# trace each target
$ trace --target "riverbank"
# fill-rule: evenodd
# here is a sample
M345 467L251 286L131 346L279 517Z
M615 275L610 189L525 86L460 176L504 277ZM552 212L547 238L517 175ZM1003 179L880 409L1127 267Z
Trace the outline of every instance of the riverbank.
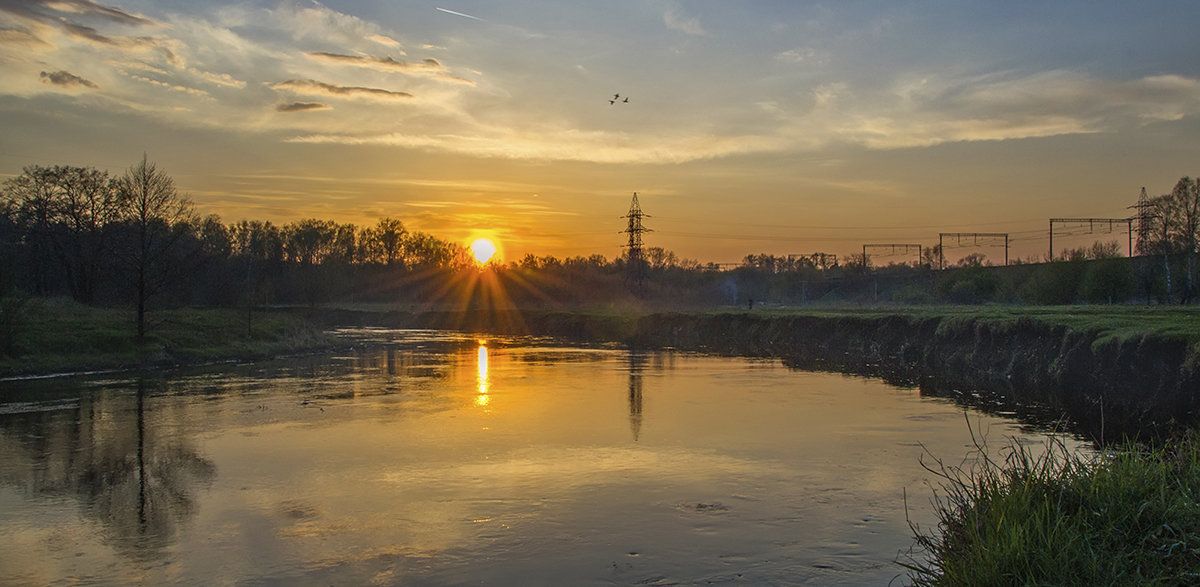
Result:
M147 336L144 341L137 341L133 312L129 310L87 307L65 300L27 300L18 320L6 326L4 347L0 353L0 377L7 377L102 370L114 370L194 364L231 360L247 360L333 348L337 341L302 317L290 312L258 311L249 314L244 310L214 309L184 309L157 311L149 315Z
M1087 457L1069 452L1061 443L1052 442L1038 455L1028 447L1010 444L1007 460L994 461L981 449L970 465L946 464L935 459L925 466L941 480L936 506L939 520L936 528L915 528L917 547L906 567L913 585L1192 585L1200 578L1200 511L1193 496L1200 491L1200 437L1192 430L1169 443L1151 447L1126 442Z
M635 346L664 347L722 354L780 358L790 366L877 376L895 383L920 386L923 394L948 396L1015 411L1035 404L1078 420L1081 432L1102 441L1162 432L1180 425L1194 423L1200 402L1200 309L1173 307L1082 306L932 306L909 308L777 309L644 313L605 311L511 311L427 312L363 308L326 308L305 314L321 324L450 329L501 334L537 334L591 342L618 342Z

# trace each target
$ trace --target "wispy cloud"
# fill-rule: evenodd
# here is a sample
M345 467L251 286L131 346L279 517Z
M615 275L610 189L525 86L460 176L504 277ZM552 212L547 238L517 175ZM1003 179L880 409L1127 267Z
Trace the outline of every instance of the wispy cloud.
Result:
M310 80L289 80L271 85L271 89L282 90L290 90L298 93L326 95L349 97L358 97L362 96L380 99L408 99L414 97L407 92L393 91L375 88L348 86L342 86Z
M14 48L21 48L32 51L42 51L53 47L51 44L32 31L25 27L18 27L14 28L0 28L0 46L6 46Z
M437 59L427 58L418 62L400 61L388 56L350 55L327 52L311 52L306 54L309 58L321 62L367 68L379 71L392 72L429 77L443 81L475 85L471 80L449 74L444 66Z
M1186 115L1200 113L1200 81L1180 76L1155 76L1129 80L1107 80L1075 72L1058 70L1020 76L1007 73L991 74L960 79L945 79L931 76L921 80L898 83L891 88L889 105L854 104L857 117L834 113L848 105L840 101L827 103L821 108L839 134L873 148L895 148L936 145L948 142L1005 140L1114 131L1131 124L1178 119Z
M369 40L379 44L393 49L399 51L400 54L404 54L404 50L399 49L403 46L400 42L384 34L373 34L366 37Z
M309 52L308 56L316 60L365 67L387 71L399 71L403 72L420 71L424 72L433 71L444 71L444 67L435 59L429 58L417 63L399 61L393 58L384 56L363 56L349 55L326 52Z
M779 61L787 63L811 63L821 60L821 54L816 49L808 47L801 47L787 50L776 54L775 58Z
M276 111L284 113L289 113L310 111L319 110L328 110L332 108L328 105L319 103L291 102L293 103L280 104L275 107Z
M188 94L199 97L203 97L208 98L212 96L204 90L183 85L139 75L133 74L127 74L128 77L148 85L173 91Z
M89 0L25 0L27 3L51 9L57 12L98 16L113 22L126 25L145 26L156 24L155 22L147 18L130 13L114 7L101 5Z
M47 72L43 71L39 73L42 81L47 84L71 88L82 87L93 89L99 89L98 85L84 78L65 71Z
M690 35L702 36L708 34L697 17L688 17L682 14L680 8L676 6L670 6L663 15L663 22L667 28Z
M124 11L118 8L98 4L89 0L0 0L0 11L26 19L30 19L49 23L66 21L62 15L67 14L85 17L97 17L110 22L130 26L150 26L158 24L150 19Z
M494 128L486 131L480 129L462 134L425 134L395 133L361 136L318 134L293 137L290 142L322 144L386 145L457 153L486 158L553 161L579 161L622 164L669 164L755 152L777 151L787 145L787 140L778 137L746 136L685 135L676 137L616 134L601 132L587 132L565 129L561 132L545 134L527 132L515 129Z

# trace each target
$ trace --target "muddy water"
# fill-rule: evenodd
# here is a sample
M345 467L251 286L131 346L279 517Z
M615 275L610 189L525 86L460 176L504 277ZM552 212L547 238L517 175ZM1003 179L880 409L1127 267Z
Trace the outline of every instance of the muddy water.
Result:
M356 351L330 356L208 368L147 376L109 375L0 384L0 582L47 584L55 582L320 585L339 584L885 584L897 576L912 539L906 516L923 525L932 524L930 476L918 462L924 450L956 464L972 452L972 430L996 446L1011 437L1033 444L1042 440L1010 420L967 412L952 403L865 378L791 370L774 361L555 345L546 340L471 337L432 332L363 330L342 333L363 341Z

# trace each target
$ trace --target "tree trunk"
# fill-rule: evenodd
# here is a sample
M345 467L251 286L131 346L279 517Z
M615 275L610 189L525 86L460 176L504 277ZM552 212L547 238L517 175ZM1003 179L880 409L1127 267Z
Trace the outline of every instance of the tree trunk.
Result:
M1193 273L1193 267L1194 253L1190 252L1187 255L1185 268L1186 272L1185 287L1182 304L1185 305L1189 304L1194 292Z
M144 270L139 270L138 277L136 298L137 308L137 339L139 343L144 341L145 337L146 289L145 273Z
M1169 254L1164 253L1164 265L1166 289L1164 298L1169 305L1172 295L1172 281Z

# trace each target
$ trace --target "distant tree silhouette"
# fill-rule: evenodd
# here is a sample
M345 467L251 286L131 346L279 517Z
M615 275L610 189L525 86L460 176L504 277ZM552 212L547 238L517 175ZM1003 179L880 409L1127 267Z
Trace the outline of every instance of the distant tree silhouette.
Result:
M10 201L27 229L26 238L37 260L34 265L36 289L40 294L48 293L57 274L51 269L56 265L73 298L85 303L95 302L104 262L110 252L110 225L120 218L121 206L114 183L107 173L93 168L64 166L27 166L20 175L5 182L4 198Z
M408 233L401 221L386 216L374 226L363 229L360 234L360 254L363 261L379 263L391 266L397 263L403 263L405 243Z
M1171 204L1170 208L1174 210L1178 217L1176 225L1178 246L1184 252L1186 261L1185 270L1185 285L1182 297L1182 302L1187 305L1194 296L1195 291L1194 280L1194 260L1197 249L1198 237L1200 230L1200 178L1193 180L1185 176L1177 182L1169 196Z

